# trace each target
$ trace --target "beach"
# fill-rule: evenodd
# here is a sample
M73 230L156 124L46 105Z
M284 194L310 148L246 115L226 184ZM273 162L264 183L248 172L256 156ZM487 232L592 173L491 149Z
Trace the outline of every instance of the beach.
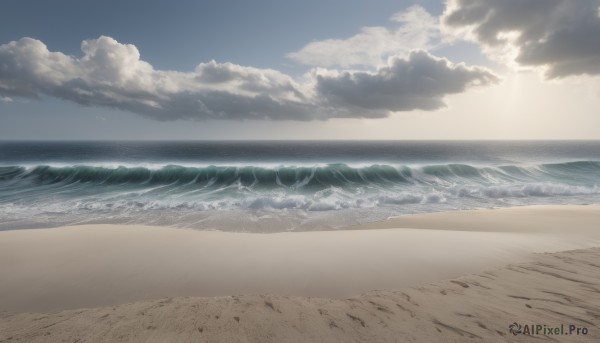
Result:
M600 342L600 48L600 0L442 1L59 1L4 1L0 15L3 38L0 42L0 343L188 343L275 343Z
M90 225L43 229L0 231L0 270L4 276L0 282L0 341L44 342L55 341L183 341L248 341L252 342L309 341L420 341L445 340L506 341L509 337L508 325L514 322L537 324L586 326L587 336L565 335L559 338L581 341L599 339L600 297L596 296L600 286L600 205L534 206L421 214L329 231L262 233L243 233L129 225ZM544 338L519 335L514 341Z

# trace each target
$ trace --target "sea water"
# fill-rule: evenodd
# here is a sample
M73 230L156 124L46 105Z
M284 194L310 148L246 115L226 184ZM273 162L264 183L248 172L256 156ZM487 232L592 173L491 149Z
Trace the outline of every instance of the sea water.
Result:
M128 223L253 232L331 229L415 213L542 204L583 204L600 203L600 142L588 141L232 141L223 142L196 141L188 142L0 142L0 229L10 229L96 223Z

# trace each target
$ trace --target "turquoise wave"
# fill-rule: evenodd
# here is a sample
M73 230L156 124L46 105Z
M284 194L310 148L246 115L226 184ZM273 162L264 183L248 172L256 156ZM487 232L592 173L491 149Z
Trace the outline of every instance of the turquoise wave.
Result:
M60 167L43 165L33 167L17 166L0 167L0 183L26 187L33 187L56 183L65 184L76 183L93 187L118 184L122 185L145 186L174 184L194 188L203 187L209 184L215 188L236 185L260 188L324 189L331 187L341 187L401 185L443 185L449 183L469 184L473 183L486 184L495 184L509 182L541 182L592 183L600 181L600 161L578 161L574 162L525 166L514 165L492 166L478 166L462 164L411 166L376 165L354 167L343 164L332 164L320 166L278 167L243 166L212 166L196 167L168 165L157 168L135 167L109 167L82 165Z

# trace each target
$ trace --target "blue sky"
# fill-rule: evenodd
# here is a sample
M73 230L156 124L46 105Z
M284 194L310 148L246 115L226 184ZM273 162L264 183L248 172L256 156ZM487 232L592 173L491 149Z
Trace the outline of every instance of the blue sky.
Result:
M3 2L0 18L0 73L0 139L483 139L599 139L600 133L589 128L600 123L595 110L599 104L600 89L595 66L600 57L598 14L590 15L599 5L598 1L585 0L577 8L562 0L543 2L533 0L498 2L481 0L475 8L468 0L438 1L221 1L212 3L193 1L8 1ZM113 55L125 62L138 51L140 63L111 65L104 57ZM45 52L57 54L60 61L51 63ZM475 15L483 11L492 14L493 21ZM552 19L536 22L530 15ZM88 53L82 52L82 42L87 41Z
M295 70L294 66L284 57L286 53L297 50L310 41L352 35L362 26L375 26L385 24L391 15L414 3L399 1L375 1L376 6L366 1L304 1L300 2L271 0L247 1L144 1L140 0L124 1L79 1L9 0L4 2L0 18L1 23L0 39L4 43L27 36L41 40L53 50L75 55L81 54L79 45L82 40L107 35L121 42L134 43L143 54L144 58L158 69L193 70L198 63L211 60L224 61L259 67ZM416 1L439 15L443 8L440 1Z

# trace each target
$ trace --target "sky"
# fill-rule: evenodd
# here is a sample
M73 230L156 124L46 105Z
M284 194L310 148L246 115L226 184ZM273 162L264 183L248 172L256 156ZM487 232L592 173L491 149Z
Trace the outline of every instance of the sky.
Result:
M353 0L285 1L269 0L245 1L176 1L4 0L0 12L0 140L72 140L355 139L600 139L600 0L537 0L361 1Z

